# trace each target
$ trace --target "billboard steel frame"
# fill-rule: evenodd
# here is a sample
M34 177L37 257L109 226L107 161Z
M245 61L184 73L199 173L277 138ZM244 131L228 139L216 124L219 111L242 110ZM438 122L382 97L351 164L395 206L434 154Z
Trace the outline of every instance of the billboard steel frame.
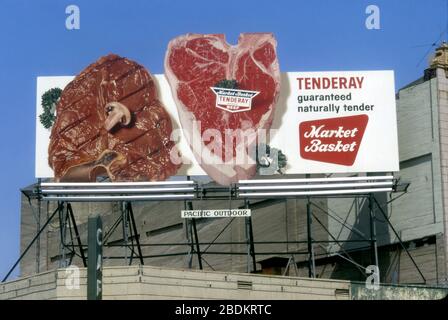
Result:
M84 267L88 265L88 259L85 255L88 246L82 244L71 202L86 202L97 201L120 202L122 214L104 236L103 247L125 247L124 256L103 257L107 259L124 259L126 264L132 264L134 256L138 258L140 264L144 264L144 259L185 255L189 258L188 265L192 269L192 256L197 255L199 269L203 270L203 261L213 270L212 266L205 260L204 255L247 255L247 273L257 271L256 256L279 254L292 256L288 261L288 269L292 259L295 265L294 254L307 255L309 277L316 277L314 245L336 243L342 252L332 253L354 264L363 273L367 269L358 264L342 246L341 243L360 242L369 243L372 263L378 266L378 253L375 223L375 207L378 208L384 219L390 227L425 283L426 279L376 198L374 193L385 192L406 192L408 184L403 184L392 176L366 176L359 177L245 180L228 187L206 186L190 180L157 182L115 183L110 182L94 183L51 183L38 181L37 187L31 192L25 193L31 206L31 199L37 199L39 204L43 201L57 201L57 207L42 226L38 220L36 234L1 282L5 282L36 241L40 241L40 235L58 213L59 216L62 250L69 249L71 255L70 262L75 254L82 259ZM192 200L202 201L223 199L234 200L243 200L244 204L240 209L259 208L282 202L289 198L306 199L307 233L307 241L254 241L252 217L245 217L246 242L216 242L235 218L230 218L230 220L211 242L200 242L195 218L186 219L187 242L183 243L141 244L132 207L133 201L184 201L185 209L193 210ZM312 198L364 198L369 200L369 213L370 237L362 240L337 240L313 212L312 207L316 207L330 216L332 215L313 203ZM255 244L277 244L279 243L294 244L307 243L307 251L269 252L255 252ZM185 252L143 256L141 247L172 246L188 246L189 251ZM207 250L213 245L223 245L246 244L248 252L213 252ZM332 240L313 240L311 226L313 219L323 227ZM124 242L118 244L105 243L121 222ZM68 223L71 240L67 245L64 233ZM353 226L343 225L355 233ZM250 200L265 199L251 204ZM207 245L205 249L201 250L201 246ZM133 242L129 246L129 239ZM129 248L131 253L128 259ZM75 234L73 238L72 227Z

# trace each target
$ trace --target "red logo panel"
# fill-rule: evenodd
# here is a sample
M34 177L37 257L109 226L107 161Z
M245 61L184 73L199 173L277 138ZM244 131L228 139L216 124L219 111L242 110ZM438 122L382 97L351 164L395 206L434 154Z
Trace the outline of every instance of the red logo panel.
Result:
M353 116L325 119L301 122L299 126L300 150L300 154L303 159L311 160L342 165L348 166L352 166L356 159L358 152L368 121L368 115Z

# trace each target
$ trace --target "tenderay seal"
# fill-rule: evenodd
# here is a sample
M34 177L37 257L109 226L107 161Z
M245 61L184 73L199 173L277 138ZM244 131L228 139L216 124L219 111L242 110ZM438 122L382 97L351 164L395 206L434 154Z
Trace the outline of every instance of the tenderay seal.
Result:
M234 113L239 112L247 111L251 110L252 104L252 99L261 92L255 91L244 90L236 89L232 89L213 87L209 87L216 95L216 108L230 112Z

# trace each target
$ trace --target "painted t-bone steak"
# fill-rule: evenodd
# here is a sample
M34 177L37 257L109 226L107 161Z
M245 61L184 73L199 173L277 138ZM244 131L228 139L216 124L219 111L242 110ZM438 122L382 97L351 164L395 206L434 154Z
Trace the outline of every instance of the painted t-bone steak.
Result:
M182 35L172 40L169 44L165 59L165 74L171 87L184 133L197 160L206 173L219 184L228 185L242 179L249 179L256 174L255 158L245 163L238 159L245 159L238 152L243 152L248 156L252 155L256 142L251 137L249 143L243 140L249 130L269 129L273 121L274 111L280 88L280 73L276 51L276 40L271 33L244 33L239 36L238 45L228 45L223 34L211 34L207 35L193 34ZM246 90L260 92L253 98L250 111L234 112L218 108L216 104L217 96L210 87L230 87L235 86L239 90ZM225 144L225 136L234 138L234 145ZM222 147L219 151L215 145L221 139ZM211 133L219 130L221 136ZM204 135L204 139L196 139Z
M96 181L99 176L108 176L111 181L151 181L164 180L175 173L179 167L170 161L170 153L178 151L170 139L172 125L168 114L159 100L155 84L151 76L145 68L137 63L110 53L90 65L66 86L56 107L56 121L51 132L49 151L49 165L54 171L56 181Z

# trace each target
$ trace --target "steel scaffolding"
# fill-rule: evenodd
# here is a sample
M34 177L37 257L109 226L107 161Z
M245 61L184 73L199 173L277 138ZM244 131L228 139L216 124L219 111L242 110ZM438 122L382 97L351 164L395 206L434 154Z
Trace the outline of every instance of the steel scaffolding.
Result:
M188 265L191 269L193 256L197 258L199 269L203 269L203 261L211 267L203 255L247 255L247 272L257 272L256 256L278 254L278 252L255 252L255 244L307 244L307 250L282 252L291 256L286 267L289 268L292 262L296 268L295 255L307 255L309 277L316 277L315 262L316 257L315 246L326 244L337 244L341 250L334 254L353 264L362 272L366 269L357 263L344 248L342 244L351 242L366 243L371 251L371 263L378 266L378 254L376 228L377 210L394 233L402 247L408 255L425 283L425 278L376 198L375 194L387 192L394 193L407 191L408 184L403 183L391 176L366 176L358 177L247 180L226 187L204 185L191 180L156 182L133 182L65 183L43 182L39 180L35 189L25 193L31 206L31 199L35 199L39 202L57 202L57 208L42 225L39 218L36 234L1 282L6 281L16 267L34 244L39 241L41 234L57 214L59 218L62 262L69 253L68 265L74 256L80 256L84 266L88 265L87 246L82 244L71 202L116 202L120 204L121 215L110 227L103 240L103 247L124 247L123 255L107 257L109 259L123 259L129 266L136 257L142 266L146 259L184 255L188 257ZM216 242L235 218L231 218L211 242L200 242L195 218L186 219L185 224L187 242L177 243L142 244L135 220L132 204L136 201L183 201L186 210L193 210L193 200L206 201L227 199L245 201L239 209L255 209L273 205L289 199L306 199L307 241L254 241L252 216L245 218L246 242ZM333 219L338 220L328 212L318 206L313 200L333 198L366 199L369 205L370 236L359 240L338 240L314 213L314 209L323 212ZM143 256L142 247L184 246L188 249L183 252ZM246 245L246 252L213 252L208 249L213 245L237 245ZM316 221L328 234L331 240L317 240L313 238L311 224ZM109 243L108 239L121 223L124 240L119 243ZM351 226L343 225L352 232L357 232ZM67 235L71 238L67 242Z

